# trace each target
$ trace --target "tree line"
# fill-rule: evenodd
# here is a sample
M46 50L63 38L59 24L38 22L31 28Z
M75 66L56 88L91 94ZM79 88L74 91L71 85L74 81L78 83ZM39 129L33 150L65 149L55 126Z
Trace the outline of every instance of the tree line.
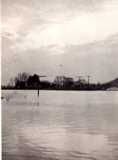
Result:
M60 76L56 76L53 82L52 82L45 80L40 80L40 77L46 77L44 76L40 76L37 74L35 74L31 75L25 72L21 73L17 73L19 74L14 78L12 78L7 86L4 86L1 88L6 89L38 89L55 90L106 90L109 86L110 85L106 83L104 84L96 83L98 84L93 83L89 83L84 79L79 79L75 81L72 77Z

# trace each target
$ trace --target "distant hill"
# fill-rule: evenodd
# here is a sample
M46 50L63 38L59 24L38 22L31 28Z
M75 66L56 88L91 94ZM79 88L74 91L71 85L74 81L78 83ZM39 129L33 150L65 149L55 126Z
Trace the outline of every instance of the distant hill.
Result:
M116 78L116 79L109 82L108 84L112 87L118 87L118 78Z
M103 84L103 88L109 90L118 90L118 78L117 78L113 80Z
M118 87L110 87L112 88L108 88L107 91L118 91Z

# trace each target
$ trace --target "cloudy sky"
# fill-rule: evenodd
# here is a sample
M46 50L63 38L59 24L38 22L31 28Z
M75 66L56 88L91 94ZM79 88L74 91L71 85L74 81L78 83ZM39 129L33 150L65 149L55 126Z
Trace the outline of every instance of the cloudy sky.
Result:
M118 1L116 0L3 0L2 5L2 82L3 84L7 83L10 78L15 76L18 72L24 72L42 74L51 77L58 75L75 76L81 75L85 76L90 74L92 76L92 80L96 82L100 81L101 82L110 80L118 77L118 72L117 68L118 64Z

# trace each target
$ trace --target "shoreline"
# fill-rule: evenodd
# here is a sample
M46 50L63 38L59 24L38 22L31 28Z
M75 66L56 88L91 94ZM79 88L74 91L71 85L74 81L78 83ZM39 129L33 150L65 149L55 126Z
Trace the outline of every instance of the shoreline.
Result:
M42 91L42 90L46 91L118 91L118 90L114 90L116 89L112 90L113 89L110 90L109 88L107 89L41 89L31 88L33 89L27 88L18 88L20 89L16 88L1 88L1 90L38 90Z

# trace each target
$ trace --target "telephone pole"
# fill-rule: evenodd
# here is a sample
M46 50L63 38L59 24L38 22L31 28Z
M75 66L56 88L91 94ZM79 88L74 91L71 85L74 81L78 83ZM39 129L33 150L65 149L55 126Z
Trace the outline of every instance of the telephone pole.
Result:
M42 76L39 76L39 81L40 83L40 78L43 77L48 77L44 75L40 75ZM37 95L39 98L39 93L40 85L38 89Z
M90 85L90 79L92 77L88 75L87 77L88 79L88 90Z

